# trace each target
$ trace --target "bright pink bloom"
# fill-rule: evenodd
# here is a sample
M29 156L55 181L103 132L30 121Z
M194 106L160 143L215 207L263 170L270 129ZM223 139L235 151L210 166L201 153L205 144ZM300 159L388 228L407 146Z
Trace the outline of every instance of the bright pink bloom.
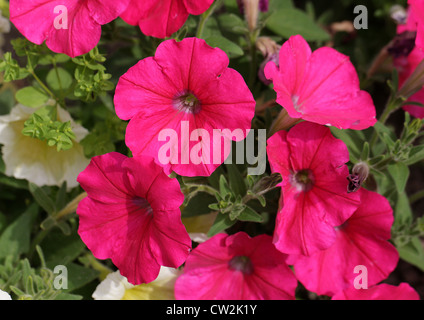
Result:
M337 237L334 227L342 224L352 215L359 205L359 193L347 193L349 171L345 163L349 161L349 155L348 150L344 142L333 137L329 128L308 122L301 122L290 129L288 133L282 130L274 134L268 141L267 152L272 172L279 172L284 180L280 184L282 191L282 207L277 215L274 237L274 242L279 251L286 253L309 255L316 251L325 249L331 246Z
M350 288L338 293L332 297L332 300L420 300L418 293L407 283L401 283L397 286L396 286L383 283L378 285L371 287L367 289L355 289L354 287L350 287Z
M297 282L292 272L285 262L286 255L276 250L272 243L271 237L267 235L260 235L252 238L242 231L233 235L217 234L205 242L198 245L188 257L183 270L183 274L177 279L175 286L175 299L198 300L293 300Z
M135 0L131 0L126 11L121 16L122 19L129 24L139 26L141 31L146 35L161 38L169 37L170 36L181 28L190 14L195 15L199 15L206 11L214 1L212 0Z
M79 174L78 181L82 187L89 195L79 203L77 210L79 217L79 234L84 242L97 258L102 259L110 258L124 276L133 284L139 284L153 281L157 276L161 266L178 267L184 262L191 248L191 241L185 228L181 221L180 206L184 199L178 181L170 178L150 158L128 158L121 154L115 152L94 157L86 169Z
M53 51L59 53L64 53L72 57L87 53L97 45L101 36L101 26L110 22L118 17L127 7L129 0L30 0L10 0L10 19L20 32L30 41L39 45L46 41L46 45Z
M399 73L399 89L411 75L424 58L424 49L418 47L416 45L408 55L394 55L394 64ZM397 31L398 34L402 34L404 32L411 32L417 31L417 21L415 11L410 9L408 12L408 17L406 25L399 25ZM415 117L422 119L424 118L424 108L416 105L407 105L402 108ZM415 102L424 103L424 88L408 98L408 101L413 101Z
M387 278L390 273L394 270L398 262L399 255L395 247L388 241L391 237L391 229L393 221L393 213L390 205L386 198L377 193L362 188L358 191L361 197L361 204L352 216L343 224L336 228L336 241L330 248L317 252L309 257L301 256L290 256L290 262L294 267L296 277L307 289L321 295L327 295L331 296L349 287L354 285L354 279L360 275L367 278L368 287L374 285ZM356 266L365 266L367 270L355 269Z
M290 37L283 45L279 53L279 67L273 62L269 62L265 68L265 76L273 82L277 97L277 102L285 108L291 118L301 118L305 120L325 125L329 125L344 129L351 129L362 130L375 124L376 111L371 96L366 92L360 89L357 73L348 56L343 55L332 48L324 47L318 49L312 53L308 43L299 35Z
M142 154L154 157L157 163L165 167L166 172L174 171L182 176L208 176L227 158L230 149L225 147L233 140L238 141L243 140L251 126L251 121L254 115L255 101L242 76L235 70L227 67L229 62L227 55L221 49L209 47L203 39L187 38L179 42L172 40L163 41L158 47L155 56L144 59L127 71L119 80L114 99L117 116L124 120L131 119L128 125L125 139L127 145L135 155Z
M408 0L408 3L410 7L411 12L413 12L417 25L417 32L416 43L417 47L424 48L424 0Z

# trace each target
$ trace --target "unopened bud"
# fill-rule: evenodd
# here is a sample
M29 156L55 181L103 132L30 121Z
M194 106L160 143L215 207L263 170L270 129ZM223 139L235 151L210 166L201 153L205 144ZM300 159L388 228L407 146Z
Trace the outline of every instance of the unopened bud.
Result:
M350 174L347 178L349 182L347 189L348 194L349 193L357 191L361 186L364 181L368 178L369 172L369 167L367 163L365 162L360 162L356 164L355 164L352 170L352 174Z
M406 99L422 89L424 85L424 60L422 60L415 69L413 73L409 76L400 89L398 93L399 97L406 98Z
M241 1L242 5L242 9L244 13L246 21L247 21L249 31L253 31L256 29L257 25L259 10L259 0L243 0Z
M408 16L406 11L405 8L400 5L395 5L391 7L390 12L390 16L395 23L398 24L406 24L407 18Z
M279 53L281 46L276 43L275 41L268 37L263 36L258 38L256 42L256 48L261 52L264 57L264 59L259 68L258 73L258 77L264 84L268 85L272 83L272 81L266 78L264 72L265 67L268 62L272 61L279 67Z

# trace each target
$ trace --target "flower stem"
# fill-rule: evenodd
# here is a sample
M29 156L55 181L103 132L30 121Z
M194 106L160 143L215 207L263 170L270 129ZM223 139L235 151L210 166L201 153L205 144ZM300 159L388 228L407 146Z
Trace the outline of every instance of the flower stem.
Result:
M410 196L409 199L410 204L412 204L422 199L423 197L424 199L424 190L420 190L422 191L419 191Z
M384 110L378 121L382 124L385 124L388 119L392 113L398 110L402 105L402 101L399 97L395 96L396 97L390 96L389 100L386 105ZM372 149L375 144L376 143L378 138L378 134L375 128L372 137L370 141L370 148Z
M25 50L27 58L28 64L28 71L34 78L39 84L43 89L52 99L57 100L55 96L52 92L43 82L36 74L33 67L31 63L31 60L27 51L28 50Z
M75 212L80 201L86 197L88 193L84 192L80 194L70 202L61 210L55 215L55 220L59 220L71 213Z
M211 16L215 9L219 7L222 2L222 0L215 0L207 10L201 15L196 35L197 38L202 38L203 31L206 23L210 16Z
M28 71L30 72L30 73L43 89L52 99L57 100L55 96L41 80L35 73L32 69Z

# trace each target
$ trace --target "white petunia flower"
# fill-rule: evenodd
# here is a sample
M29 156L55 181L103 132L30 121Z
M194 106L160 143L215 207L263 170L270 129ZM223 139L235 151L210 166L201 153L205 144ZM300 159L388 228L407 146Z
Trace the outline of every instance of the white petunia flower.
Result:
M0 144L3 144L2 151L3 159L6 167L5 174L20 179L25 179L39 186L48 185L55 185L60 186L66 180L68 188L76 187L78 184L76 180L79 173L86 168L90 161L85 157L82 146L78 143L88 134L88 131L80 125L75 123L68 112L62 108L58 107L58 120L64 122L71 121L71 126L76 138L71 149L58 152L55 147L48 146L46 142L38 139L29 137L22 134L25 121L38 109L30 108L19 104L11 110L10 115L0 116Z
M97 287L92 296L96 300L121 300L124 295L126 290L135 287L128 282L126 277L122 276L118 270L107 275L107 276Z
M162 266L158 276L155 280L149 283L137 285L133 285L128 282L126 277L122 276L118 271L109 274L97 287L92 296L95 300L170 300L175 299L174 294L174 288L175 282L181 271L177 269Z
M12 300L11 296L9 295L10 294L0 289L0 300Z

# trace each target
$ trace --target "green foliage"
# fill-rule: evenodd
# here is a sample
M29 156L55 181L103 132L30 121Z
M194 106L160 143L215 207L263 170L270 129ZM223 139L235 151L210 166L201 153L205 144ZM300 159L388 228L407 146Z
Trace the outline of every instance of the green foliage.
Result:
M70 121L65 122L57 121L57 106L46 106L40 108L30 116L30 117L25 123L22 132L23 135L39 139L46 142L50 147L56 146L57 151L68 150L73 146L72 140L77 139L72 129Z

